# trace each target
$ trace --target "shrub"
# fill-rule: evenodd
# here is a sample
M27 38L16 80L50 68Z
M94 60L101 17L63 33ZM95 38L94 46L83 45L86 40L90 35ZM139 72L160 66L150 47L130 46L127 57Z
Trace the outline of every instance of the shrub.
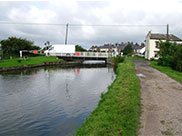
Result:
M133 53L133 48L131 44L129 44L124 48L123 53L125 55L131 56Z
M21 63L22 61L22 59L18 59L17 62Z
M172 68L178 71L182 71L182 46L178 46L176 51L173 56L171 61L172 65Z
M123 62L125 58L121 56L117 55L117 56L113 58L114 65L113 63L114 72L116 72L117 67L119 63Z
M181 71L182 71L182 45L178 45L175 43L171 43L168 41L164 42L160 41L161 42L157 43L157 48L159 48L160 49L158 53L159 55L158 65L167 66L171 67L176 70Z

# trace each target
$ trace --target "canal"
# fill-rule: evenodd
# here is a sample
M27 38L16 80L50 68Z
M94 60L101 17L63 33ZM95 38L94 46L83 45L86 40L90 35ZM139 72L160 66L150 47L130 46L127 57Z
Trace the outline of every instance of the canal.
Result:
M73 135L76 129L81 126L81 125L94 109L96 108L102 92L106 92L108 86L112 83L115 78L115 75L111 67L107 67L87 68L63 68L56 67L52 68L43 68L27 70L5 74L0 74L0 135L4 136L68 136Z

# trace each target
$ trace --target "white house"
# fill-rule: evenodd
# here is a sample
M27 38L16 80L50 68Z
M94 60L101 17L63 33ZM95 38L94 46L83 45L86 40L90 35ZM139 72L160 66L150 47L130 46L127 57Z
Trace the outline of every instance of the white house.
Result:
M145 58L149 60L152 58L157 59L158 59L158 53L159 49L157 48L156 47L156 42L161 41L166 41L167 37L167 35L165 34L155 34L150 32L152 31L149 31L146 37L145 44L146 45L145 52ZM176 42L178 44L182 44L182 39L179 38L172 34L171 35L170 33L168 37L170 42Z
M141 47L137 49L137 54L136 55L143 57L144 57L145 51L146 50L145 46L141 46Z

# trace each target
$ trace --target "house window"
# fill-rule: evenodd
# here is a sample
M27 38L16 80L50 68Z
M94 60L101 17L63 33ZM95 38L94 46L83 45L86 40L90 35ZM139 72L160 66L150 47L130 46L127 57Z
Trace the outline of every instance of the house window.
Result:
M158 51L154 51L154 57L157 58L158 58Z

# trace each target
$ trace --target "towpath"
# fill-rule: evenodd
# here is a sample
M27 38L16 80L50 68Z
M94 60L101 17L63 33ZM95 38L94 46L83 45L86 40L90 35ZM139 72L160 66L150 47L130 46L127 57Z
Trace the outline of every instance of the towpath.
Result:
M177 136L182 136L182 84L181 84L155 69L149 66L149 62L148 61L138 60L134 60L135 64L136 71L139 77L141 85L141 103L142 107L141 120L141 126L139 132L139 136L164 136L168 135Z

